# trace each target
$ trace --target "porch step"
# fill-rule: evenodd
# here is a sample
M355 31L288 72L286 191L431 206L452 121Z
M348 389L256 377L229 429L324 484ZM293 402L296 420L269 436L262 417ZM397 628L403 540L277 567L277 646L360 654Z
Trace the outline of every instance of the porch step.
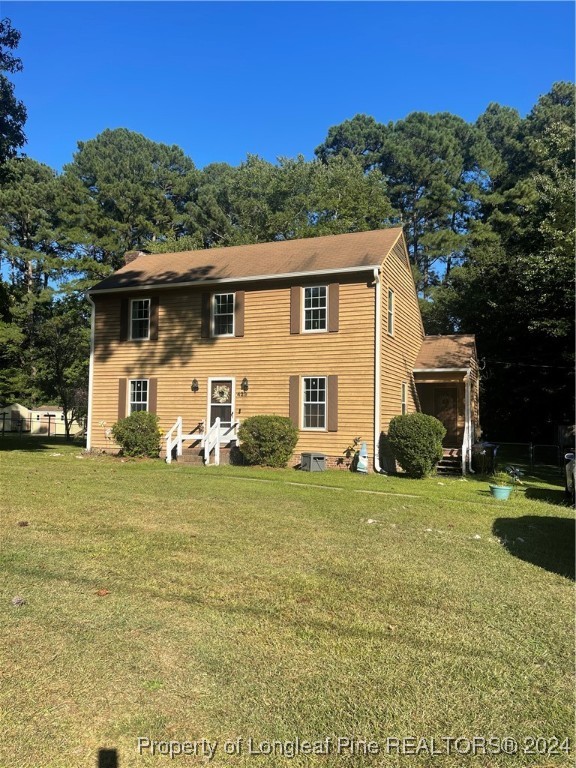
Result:
M203 449L194 446L188 447L184 446L183 449L182 456L178 457L172 460L180 464L184 464L188 466L200 465L204 465L204 454ZM220 464L230 464L230 447L224 447L223 445L220 449Z
M436 467L437 474L442 475L448 475L459 476L462 474L461 457L461 451L457 448L443 448L443 458L438 463Z

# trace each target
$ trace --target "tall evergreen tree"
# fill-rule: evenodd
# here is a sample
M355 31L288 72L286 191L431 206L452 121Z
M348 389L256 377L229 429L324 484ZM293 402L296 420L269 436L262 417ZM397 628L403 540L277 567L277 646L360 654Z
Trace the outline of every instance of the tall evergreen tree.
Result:
M426 320L435 332L455 330L476 333L480 354L487 364L483 377L484 426L492 438L555 442L554 424L573 423L574 353L574 254L575 250L574 183L574 86L562 82L540 99L526 119L519 122L513 114L492 105L480 121L494 145L502 154L501 173L496 176L491 193L484 198L481 210L482 220L474 225L463 266L450 275L447 284L434 291Z
M63 410L65 431L68 439L71 435L71 428L74 421L81 424L87 413L89 351L90 347L89 315L87 302L75 297L69 297L53 302L39 329L35 349L36 380L46 398L56 400Z
M315 155L325 163L334 156L351 154L359 158L365 171L374 169L380 162L388 131L386 126L377 122L373 117L363 114L357 114L355 117L329 129L326 140L315 149Z
M0 378L0 397L5 400L34 398L36 391L34 349L38 332L44 315L52 300L54 285L64 274L64 263L59 245L60 237L58 207L58 180L53 170L31 159L17 157L6 163L9 181L0 187L0 258L6 278L4 283L0 325L0 338L3 342L2 357L2 372Z
M12 53L17 47L21 36L20 32L13 28L9 18L0 19L0 182L5 172L4 164L7 160L15 155L18 149L25 145L26 139L24 132L24 126L27 114L23 102L17 99L14 92L14 85L3 73L7 72L12 74L21 71L22 67L21 60Z
M460 118L448 113L412 113L405 119L385 126L364 115L358 115L351 120L330 129L326 142L316 149L316 154L326 161L331 157L351 154L360 158L365 170L378 169L385 179L391 204L404 226L419 289L424 296L455 264L461 263L470 224L478 211L478 200L489 187L489 170L498 157L483 133Z
M382 174L377 170L365 174L361 162L354 156L334 156L324 163L317 160L308 163L301 155L295 159L281 158L275 165L255 155L251 155L238 167L221 164L208 165L200 175L200 182L187 209L194 222L195 232L193 237L160 239L147 247L157 252L187 248L221 246L317 236L379 228L390 223L392 212Z
M62 181L64 193L64 213L70 240L75 241L78 252L84 256L83 268L94 277L99 277L120 266L123 255L127 250L144 249L160 237L179 237L190 233L191 219L186 208L197 183L198 175L193 163L178 147L157 143L126 129L106 130L94 139L86 142L80 142L72 163L65 167Z

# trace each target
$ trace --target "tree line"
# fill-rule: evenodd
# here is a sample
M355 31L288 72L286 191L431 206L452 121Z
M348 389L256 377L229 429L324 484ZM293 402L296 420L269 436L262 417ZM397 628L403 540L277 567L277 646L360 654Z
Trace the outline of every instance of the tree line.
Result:
M328 130L325 141L314 150L314 159L280 157L274 164L252 154L237 166L216 162L199 169L180 147L158 143L125 128L107 130L82 143L61 173L23 154L26 111L8 77L22 67L14 54L20 35L5 18L0 23L0 402L36 403L45 398L57 399L64 408L86 409L89 317L84 291L119 266L126 250L166 252L361 231L402 224L405 232L427 333L475 333L482 366L482 426L491 439L555 441L554 425L573 423L574 281L574 84L556 82L524 118L513 108L491 103L473 124L449 113L412 112L405 119L385 124L361 113Z

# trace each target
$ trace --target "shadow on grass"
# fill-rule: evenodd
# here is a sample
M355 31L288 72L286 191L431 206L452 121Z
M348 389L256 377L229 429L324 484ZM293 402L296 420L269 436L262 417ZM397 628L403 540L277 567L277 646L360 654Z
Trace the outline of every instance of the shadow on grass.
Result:
M520 559L570 579L575 580L575 519L564 517L524 516L517 518L497 518L494 522L492 530L510 554Z
M528 487L525 494L526 498L542 501L562 506L566 506L568 501L564 490L553 489L549 488L544 488Z
M98 755L98 759L97 768L118 768L118 755L116 749L99 749Z
M0 451L41 451L67 446L83 449L86 441L75 439L68 440L63 436L46 437L41 436L17 435L4 435L0 440Z

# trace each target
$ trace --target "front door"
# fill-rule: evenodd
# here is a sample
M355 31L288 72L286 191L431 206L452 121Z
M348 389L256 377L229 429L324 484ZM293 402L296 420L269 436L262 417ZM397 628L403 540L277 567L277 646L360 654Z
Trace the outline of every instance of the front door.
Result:
M444 447L455 447L458 445L457 414L457 387L436 387L434 390L434 416L446 427L446 435L443 441Z
M211 378L209 381L209 426L212 426L217 418L220 418L223 439L230 440L234 418L234 380L225 378Z

